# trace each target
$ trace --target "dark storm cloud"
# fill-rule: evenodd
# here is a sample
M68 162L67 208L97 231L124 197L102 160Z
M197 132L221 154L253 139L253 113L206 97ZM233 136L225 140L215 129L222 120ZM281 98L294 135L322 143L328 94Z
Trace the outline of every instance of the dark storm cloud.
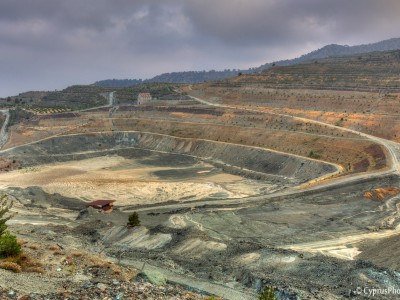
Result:
M1 0L0 5L0 92L2 96L29 89L47 89L60 88L73 83L88 83L101 79L113 77L135 78L152 76L161 72L196 69L218 69L256 66L269 61L296 56L330 43L353 44L372 42L398 36L400 1L396 0L238 0L135 0Z

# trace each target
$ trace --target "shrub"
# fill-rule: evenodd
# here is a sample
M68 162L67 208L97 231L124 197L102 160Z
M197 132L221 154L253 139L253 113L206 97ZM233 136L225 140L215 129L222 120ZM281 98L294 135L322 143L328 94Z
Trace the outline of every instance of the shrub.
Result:
M8 232L7 232L0 236L0 258L4 258L10 256L16 256L20 254L21 252L21 245L17 242L17 238L13 235Z
M129 215L128 221L127 225L131 227L140 226L140 222L138 213L137 212L133 212L133 213Z
M13 271L15 273L20 273L22 271L20 266L17 263L5 261L4 262L0 262L0 268L3 269Z
M321 158L321 154L318 153L313 151L310 151L308 155L309 158L317 159Z
M21 267L25 266L26 263L30 260L28 256L24 253L21 253L21 254L14 256L12 256L5 258L5 261L10 262L16 263L17 264L21 266Z
M277 300L277 297L275 295L274 288L270 286L266 286L261 294L260 293L259 300Z
M20 253L19 255L13 256L8 257L4 259L4 262L16 264L20 267L22 271L27 272L45 273L41 262L35 259L30 258L26 253Z

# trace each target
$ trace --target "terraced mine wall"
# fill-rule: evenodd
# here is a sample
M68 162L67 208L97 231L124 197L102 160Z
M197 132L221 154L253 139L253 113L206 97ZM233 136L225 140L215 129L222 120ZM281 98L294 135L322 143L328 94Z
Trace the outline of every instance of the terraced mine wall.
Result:
M190 156L205 161L223 169L227 172L253 178L270 180L276 182L299 184L336 171L336 166L319 161L253 147L206 140L175 138L171 136L158 134L135 132L110 132L108 133L97 133L68 135L51 138L35 143L5 150L0 153L2 158L16 160L21 167L29 167L43 164L116 154L129 158L144 156L150 151L155 151L169 154Z

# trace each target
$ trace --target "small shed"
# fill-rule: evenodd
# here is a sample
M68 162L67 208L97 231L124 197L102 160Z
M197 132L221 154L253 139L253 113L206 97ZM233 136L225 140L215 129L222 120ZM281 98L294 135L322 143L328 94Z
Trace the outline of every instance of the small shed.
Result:
M86 207L91 207L96 209L100 209L104 211L105 212L111 212L113 207L113 203L117 201L115 200L96 200L86 204Z

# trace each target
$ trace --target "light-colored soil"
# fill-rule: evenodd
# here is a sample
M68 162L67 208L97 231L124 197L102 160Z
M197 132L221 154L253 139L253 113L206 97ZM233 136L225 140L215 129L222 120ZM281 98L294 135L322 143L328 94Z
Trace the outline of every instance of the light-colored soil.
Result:
M258 188L249 181L237 176L224 173L208 176L204 176L206 171L199 171L201 176L189 178L185 180L164 180L157 177L154 172L174 169L170 167L164 167L135 165L135 161L116 156L105 156L95 158L17 170L7 173L0 174L0 187L5 188L12 186L24 187L39 186L49 194L58 193L64 196L90 201L98 199L118 199L116 206L147 204L169 201L193 201L206 198L238 198L257 194L262 184ZM214 166L201 164L201 168L208 168L210 173Z
M377 233L378 232L361 234L353 236L348 236L336 239L302 244L292 245L285 247L299 252L308 252L319 253L336 257L343 259L347 259L352 260L356 258L361 252L358 247L354 246L347 246L350 245L356 245L362 242L373 240L382 240L386 238L396 236L398 237L400 233L400 227L395 230L388 230Z

